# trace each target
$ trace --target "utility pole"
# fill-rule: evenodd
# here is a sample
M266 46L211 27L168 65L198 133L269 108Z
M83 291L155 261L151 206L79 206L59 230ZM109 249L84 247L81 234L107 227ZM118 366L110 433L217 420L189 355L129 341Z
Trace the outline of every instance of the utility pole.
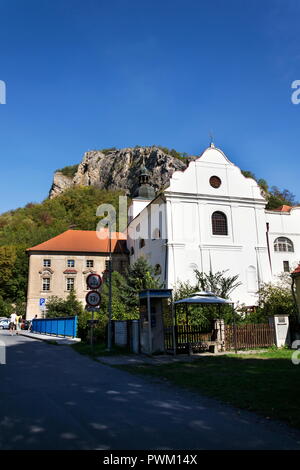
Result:
M111 351L112 347L112 325L111 321L112 313L112 256L111 235L112 235L111 228L111 222L110 220L109 227L109 260L108 264L109 270L109 274L108 278L109 284L109 293L108 314L109 319L108 324L108 343L107 347L108 351Z

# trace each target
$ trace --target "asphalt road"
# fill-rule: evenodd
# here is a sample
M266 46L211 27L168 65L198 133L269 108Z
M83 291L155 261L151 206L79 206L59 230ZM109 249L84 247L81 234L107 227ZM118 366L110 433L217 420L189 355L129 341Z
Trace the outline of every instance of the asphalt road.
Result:
M6 344L7 364L0 366L0 449L52 449L148 450L169 449L300 449L300 434L279 423L271 422L247 412L242 412L214 401L171 386L143 379L96 362L75 352L68 346L57 346L24 337L12 337L5 331L1 331L0 340Z

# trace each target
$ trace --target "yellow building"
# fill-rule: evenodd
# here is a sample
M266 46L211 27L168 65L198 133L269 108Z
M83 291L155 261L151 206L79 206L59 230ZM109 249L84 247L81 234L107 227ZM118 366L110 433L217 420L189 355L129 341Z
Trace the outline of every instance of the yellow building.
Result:
M47 304L47 299L52 296L57 296L61 298L66 298L71 290L75 289L77 298L85 305L85 298L88 291L86 283L87 276L91 273L97 273L101 275L106 271L110 245L108 230L100 240L96 231L69 230L43 243L27 249L29 257L29 268L27 302L26 318L30 319L37 315L41 318L43 311L43 305ZM128 256L126 244L126 235L113 231L111 239L112 263L112 270L123 274L128 264Z

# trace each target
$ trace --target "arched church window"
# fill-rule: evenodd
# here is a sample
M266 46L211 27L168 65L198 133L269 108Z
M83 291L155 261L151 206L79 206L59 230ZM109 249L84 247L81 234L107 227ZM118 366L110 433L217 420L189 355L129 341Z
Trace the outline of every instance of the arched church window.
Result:
M131 257L133 254L134 256L134 247L131 247L130 252Z
M227 217L224 213L220 211L217 211L212 214L212 231L213 235L228 235Z
M274 251L277 252L294 252L294 249L293 242L289 239L285 237L278 237L274 242Z

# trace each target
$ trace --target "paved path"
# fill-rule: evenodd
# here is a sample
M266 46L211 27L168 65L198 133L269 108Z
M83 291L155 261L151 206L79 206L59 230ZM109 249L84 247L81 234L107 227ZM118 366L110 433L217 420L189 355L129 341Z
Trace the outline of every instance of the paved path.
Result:
M251 413L243 412L171 386L146 380L97 362L78 354L68 346L53 345L22 336L12 337L5 331L0 333L0 340L7 344L7 364L0 367L0 449L118 449L123 450L156 449L300 449L300 434L284 426L264 420Z
M51 335L41 334L37 333L33 333L26 330L22 330L19 334L23 336L48 342L55 342L59 344L65 344L69 345L77 343L81 341L82 340L78 338L66 337Z

